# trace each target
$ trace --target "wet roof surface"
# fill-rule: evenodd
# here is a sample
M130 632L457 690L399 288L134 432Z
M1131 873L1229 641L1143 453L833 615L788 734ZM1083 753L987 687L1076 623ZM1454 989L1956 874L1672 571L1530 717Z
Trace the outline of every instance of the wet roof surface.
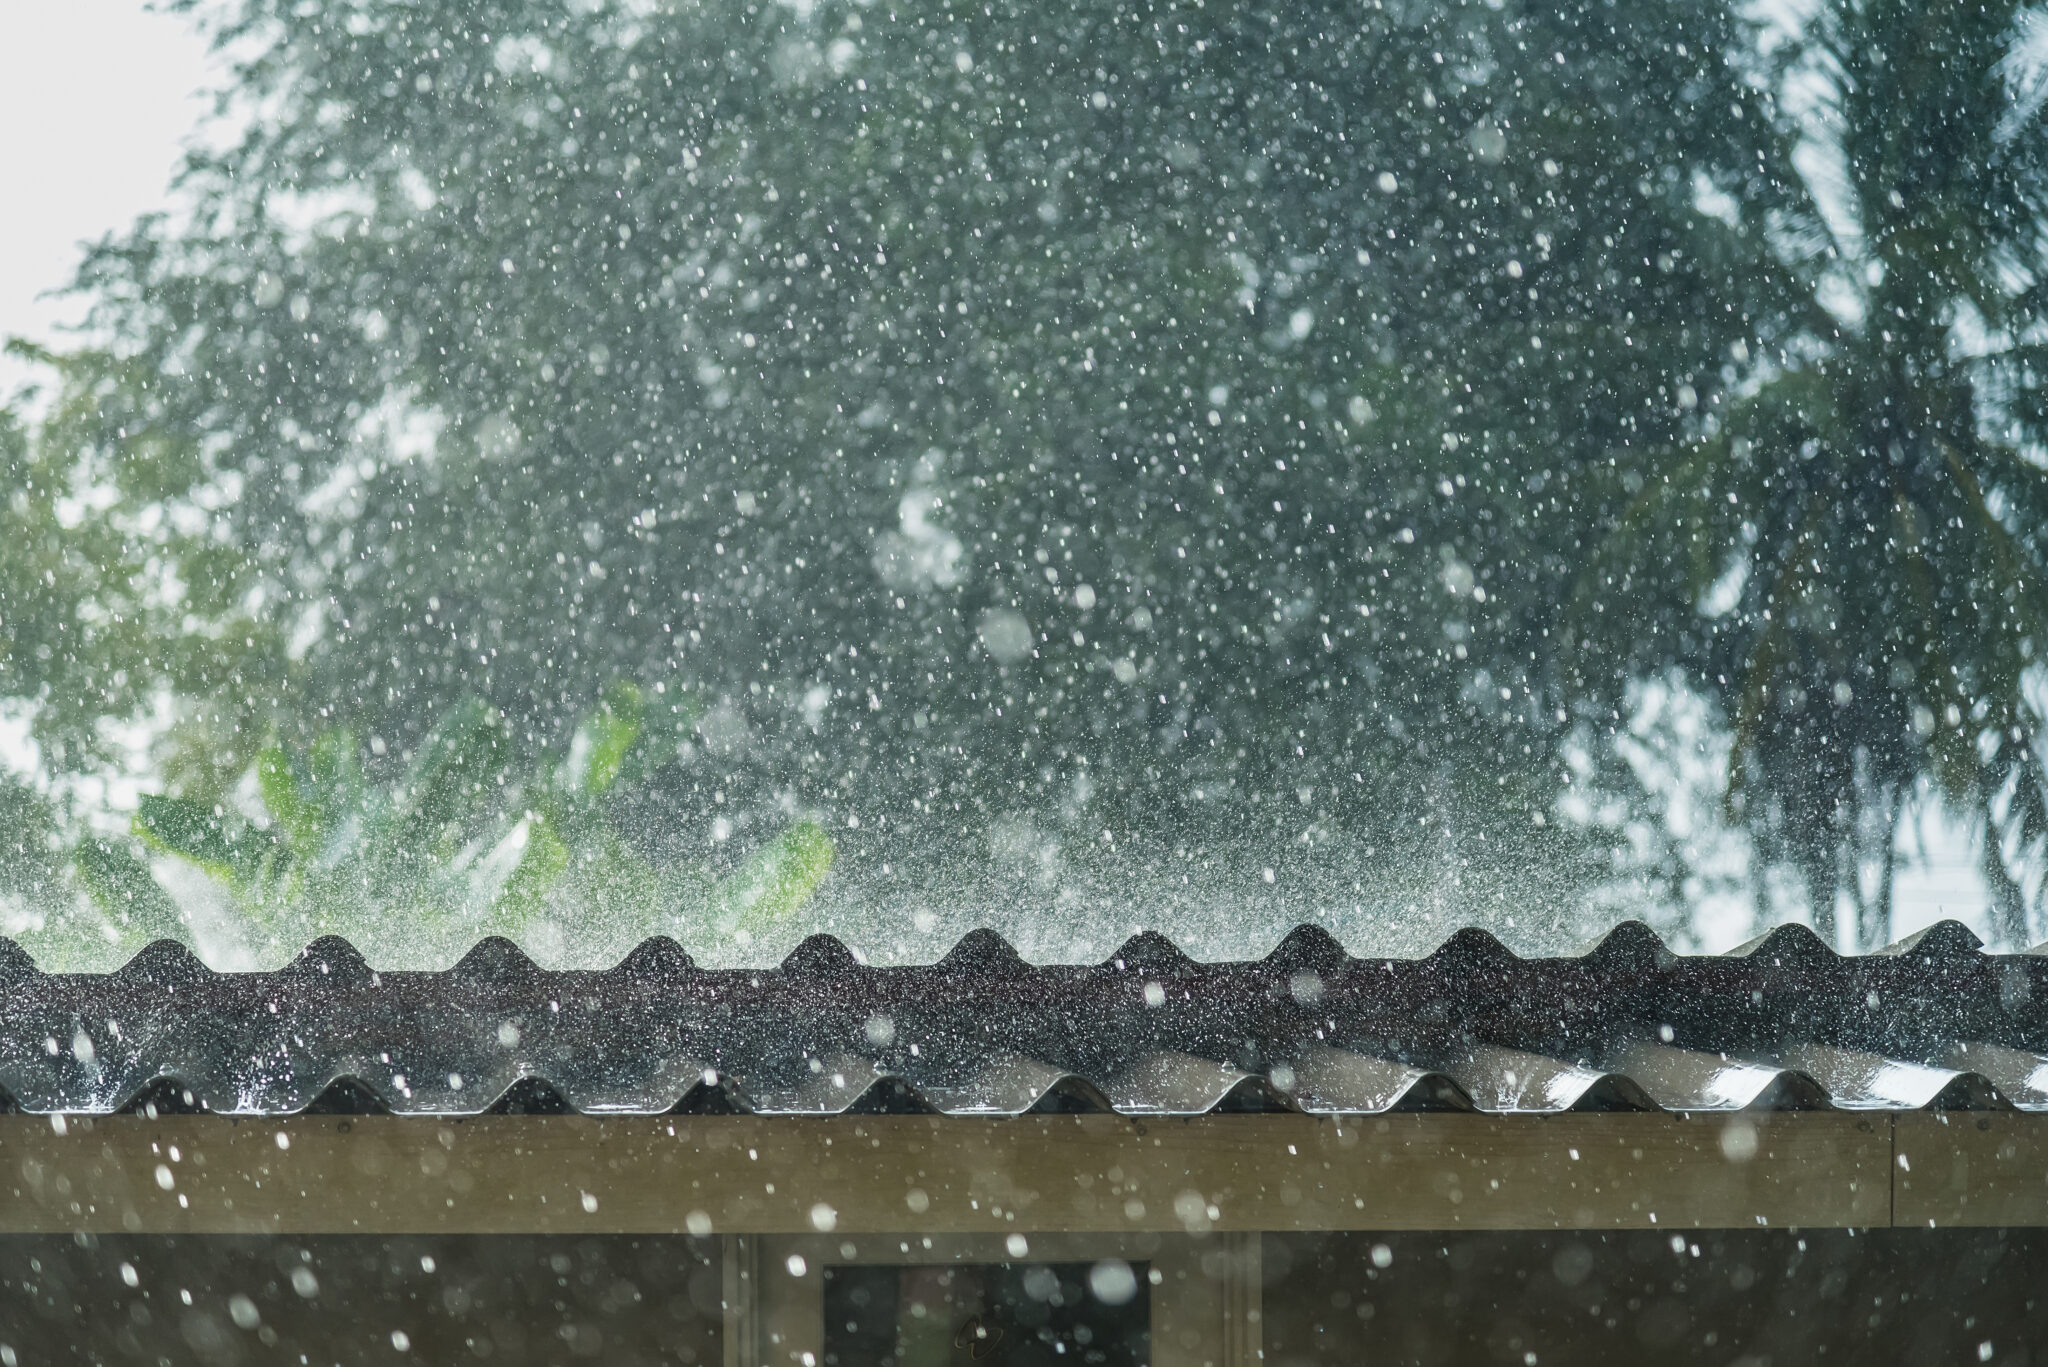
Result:
M1462 930L1424 959L1355 958L1323 930L1303 925L1262 960L1200 964L1154 933L1135 937L1102 964L1031 966L994 932L975 931L932 966L867 967L833 937L813 936L774 970L704 970L671 940L649 939L612 970L543 970L506 940L485 940L446 972L375 972L345 940L324 937L276 973L215 973L176 942L156 942L110 975L43 974L19 947L0 939L0 1083L9 1109L76 1112L207 1110L229 1114L735 1111L790 1115L908 1111L976 1116L1093 1109L1148 1116L1273 1109L1347 1114L1430 1107L1525 1114L1594 1109L2048 1107L2048 954L1987 955L1967 928L1947 921L1874 955L1839 957L1803 927L1785 927L1724 956L1676 956L1644 925L1624 923L1579 957L1520 959L1484 931Z

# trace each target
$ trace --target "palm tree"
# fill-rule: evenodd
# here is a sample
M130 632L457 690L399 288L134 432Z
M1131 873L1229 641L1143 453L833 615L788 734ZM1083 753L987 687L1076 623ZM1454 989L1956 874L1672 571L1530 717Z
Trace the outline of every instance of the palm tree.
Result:
M1630 661L1679 659L1733 722L1730 806L1756 837L1759 857L1791 863L1804 880L1816 927L1833 942L1838 896L1858 909L1852 939L1867 946L1889 938L1891 876L1901 809L1922 776L1976 826L1996 939L2016 946L2029 937L2023 866L2048 832L2041 773L2042 717L2027 697L2030 672L2048 637L2048 577L2043 577L2048 478L2039 458L2047 428L2048 184L2041 113L2048 82L2027 56L2038 23L2022 5L1824 0L1792 30L1760 31L1758 80L1776 99L1779 138L1757 177L1732 189L1750 261L1728 274L1755 335L1734 357L1740 379L1686 448L1664 451L1593 572L1603 584L1621 576L1664 607Z

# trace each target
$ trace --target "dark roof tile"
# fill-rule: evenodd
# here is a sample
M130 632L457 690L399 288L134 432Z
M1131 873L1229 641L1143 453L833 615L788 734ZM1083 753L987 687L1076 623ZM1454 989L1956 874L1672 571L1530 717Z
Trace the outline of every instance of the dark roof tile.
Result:
M276 975L283 981L323 981L336 987L361 988L370 986L377 974L348 940L334 934L315 939Z
M111 976L126 983L175 988L203 981L215 975L184 943L161 938L144 946Z
M455 978L475 982L502 985L524 984L535 980L543 971L512 940L499 936L490 936L480 941L454 965L450 972Z
M1933 959L1966 959L1975 957L1982 948L1982 940L1962 924L1952 919L1944 919L1875 952L1879 956Z
M781 967L783 973L792 977L827 979L842 977L858 970L859 964L852 951L836 938L825 934L814 934L801 942L784 960Z
M1425 959L1353 959L1326 930L1301 926L1261 960L1199 964L1160 934L1135 936L1104 964L1031 966L994 932L973 932L930 967L867 968L836 938L812 936L775 969L702 969L671 939L650 939L608 971L542 969L508 940L485 940L446 972L375 972L344 939L322 937L276 973L213 973L181 945L159 941L110 975L45 974L0 939L0 1102L36 1112L204 1109L239 1114L332 1110L466 1115L485 1111L834 1113L873 1110L995 1115L1096 1108L1172 1116L1224 1109L1364 1113L1423 1107L1542 1113L1577 1107L1706 1110L1830 1105L1889 1109L1999 1105L2048 1110L2048 964L2040 955L1986 955L1966 929L1948 922L1870 957L1840 957L1804 928L1780 928L1731 956L1677 956L1644 925L1625 923L1576 958L1520 959L1483 930L1459 931Z
M981 928L968 932L938 963L935 968L949 975L1008 978L1026 976L1030 971L1030 966L1001 934L990 929Z

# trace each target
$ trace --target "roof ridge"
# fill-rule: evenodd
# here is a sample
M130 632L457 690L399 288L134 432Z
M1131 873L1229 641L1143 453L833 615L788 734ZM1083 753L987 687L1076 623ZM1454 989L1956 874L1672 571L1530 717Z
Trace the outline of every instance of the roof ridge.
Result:
M1681 953L1641 919L1626 917L1583 942L1576 953L1521 956L1484 925L1462 925L1425 954L1355 954L1330 929L1312 922L1301 922L1280 938L1266 955L1236 959L1196 959L1161 931L1137 931L1095 966L1122 964L1131 971L1253 967L1338 967L1348 963L1460 963L1498 968L1547 962L1654 961L1657 967L1745 959L1795 963L1872 963L1903 958L2034 960L2048 958L2048 943L2007 951L1987 950L1976 934L1956 919L1944 919L1880 948L1853 954L1840 954L1803 923L1784 922L1731 949L1717 953ZM489 979L594 971L587 967L551 968L537 961L513 937L485 934L446 968L378 968L343 934L320 935L275 969L215 969L184 940L165 937L149 942L114 969L80 973L49 971L15 939L0 934L0 984L41 977L124 978L173 985L209 978L322 977L352 980L360 972ZM708 968L672 935L656 934L643 939L606 970L814 974L869 966L869 961L838 935L821 932L806 937L777 964ZM1027 959L999 930L980 926L965 933L945 954L928 963L885 965L892 968L941 968L987 972L1066 970L1087 965Z

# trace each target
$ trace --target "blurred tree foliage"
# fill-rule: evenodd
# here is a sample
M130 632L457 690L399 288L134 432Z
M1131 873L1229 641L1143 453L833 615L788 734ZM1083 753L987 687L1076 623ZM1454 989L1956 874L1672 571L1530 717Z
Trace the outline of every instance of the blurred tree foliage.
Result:
M1742 372L1718 418L1623 477L1639 489L1581 593L1638 607L1590 633L1627 666L1655 668L1675 659L1721 704L1734 729L1731 798L1768 856L1788 859L1803 875L1818 926L1833 940L1838 889L1857 912L1852 938L1868 947L1889 939L1891 885L1902 805L1916 778L1930 773L1952 809L1974 819L1997 939L2017 945L2031 937L2023 879L2048 838L2038 698L2027 687L2048 634L2048 501L2044 230L2048 230L2048 169L2040 13L2015 4L1934 7L1888 0L1832 0L1764 53L1772 88L1804 92L1802 118L1785 120L1776 164L1807 167L1766 181L1745 272L1766 285Z
M832 866L834 844L813 821L796 820L722 880L694 863L653 864L614 826L613 803L673 759L676 729L691 715L688 706L618 684L578 725L565 752L533 773L519 773L503 716L477 699L462 700L443 714L394 783L379 786L365 778L359 738L341 728L328 730L304 753L274 743L260 751L252 768L263 820L251 821L221 804L160 795L143 796L132 828L144 847L204 874L227 901L227 934L245 954L274 963L320 935L342 933L379 959L453 960L486 933L525 939L543 917L574 923L602 914L609 938L628 944L655 933L749 937L786 919L807 901ZM81 842L72 860L88 908L47 917L27 943L55 964L87 958L92 941L107 939L131 951L154 937L185 934L187 922L129 842L96 836Z
M622 676L706 697L683 760L650 778L640 828L658 834L792 808L845 814L850 857L932 859L1018 811L1087 843L1256 852L1347 842L1386 863L1571 890L1606 875L1600 843L1542 818L1574 776L1565 756L1623 725L1631 682L1675 665L1735 728L1734 816L1805 873L1820 919L1841 888L1883 910L1859 879L1921 772L1987 825L2011 939L2025 932L2021 873L2043 826L2024 675L2038 645L2039 76L2017 56L2029 12L1831 1L1793 30L1754 31L1723 2L958 6L534 5L525 0L319 5L241 0L220 23L241 139L191 161L185 218L152 220L94 250L81 275L107 346L67 357L50 430L13 448L30 477L0 562L5 694L28 698L54 761L104 753L102 722L171 691L181 732L170 771L184 796L210 802L272 732L346 725L415 764L446 705L473 692L508 718L507 746L537 755L592 705L591 680Z

